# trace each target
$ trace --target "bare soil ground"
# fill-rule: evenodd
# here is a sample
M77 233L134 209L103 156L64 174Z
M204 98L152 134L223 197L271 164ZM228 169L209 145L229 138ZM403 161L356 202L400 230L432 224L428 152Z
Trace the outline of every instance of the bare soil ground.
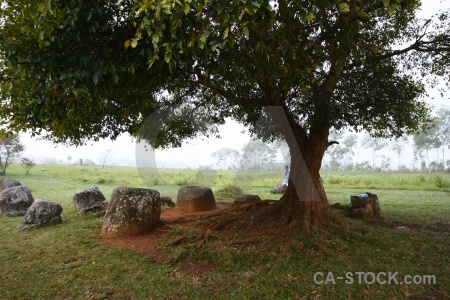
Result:
M162 240L168 236L173 230L182 224L187 223L201 216L205 216L219 212L228 209L233 206L229 203L217 203L215 211L188 212L178 208L169 208L162 211L161 216L161 225L151 232L143 235L119 238L101 238L101 242L117 247L123 248L142 253L150 257L154 263L174 265L178 267L176 273L178 272L187 275L198 275L206 273L212 270L216 266L211 262L187 263L177 263L171 262L169 255L163 248ZM176 241L170 244L176 244Z

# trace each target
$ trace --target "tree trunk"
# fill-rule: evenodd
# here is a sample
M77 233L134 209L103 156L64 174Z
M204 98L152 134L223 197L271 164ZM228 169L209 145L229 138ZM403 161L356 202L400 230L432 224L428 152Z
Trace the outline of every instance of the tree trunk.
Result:
M320 153L317 149L304 150L300 157L296 151L291 151L291 175L287 191L281 198L279 202L275 204L280 207L282 223L291 226L300 226L302 230L308 233L316 228L321 227L326 223L327 219L326 212L324 208L328 207L328 202L319 172L324 152Z
M290 147L291 153L291 166L290 177L287 190L280 200L271 205L249 213L245 218L240 225L236 224L235 228L246 229L269 228L280 227L284 228L289 227L296 227L307 234L327 224L328 220L328 216L327 212L328 202L324 188L319 173L321 163L325 152L313 144L300 152L298 144L295 150Z
M436 171L439 172L440 172L439 163L439 149L437 146L436 150L437 152L437 156L436 163L437 163L436 167Z
M308 137L299 133L295 123L290 123L282 110L273 108L269 112L274 123L278 126L286 141L289 147L291 158L290 176L287 190L279 201L267 207L262 208L249 216L243 222L245 227L255 228L258 227L299 227L304 233L309 233L316 228L321 227L326 224L328 218L326 209L329 205L319 173L324 155L328 145L328 128L319 126L316 128L312 127Z

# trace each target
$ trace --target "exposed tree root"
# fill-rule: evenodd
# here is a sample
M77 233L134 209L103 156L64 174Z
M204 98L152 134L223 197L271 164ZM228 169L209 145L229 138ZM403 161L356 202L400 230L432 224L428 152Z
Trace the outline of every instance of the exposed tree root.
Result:
M228 245L234 245L255 243L260 241L262 237L271 236L285 236L295 232L301 231L301 227L295 228L296 223L291 220L283 219L283 208L278 201L268 200L245 205L237 205L224 209L178 220L179 226L183 235L177 236L175 240L170 241L164 246L178 246L184 244L193 245L194 249L200 249L208 245L211 240L226 240Z

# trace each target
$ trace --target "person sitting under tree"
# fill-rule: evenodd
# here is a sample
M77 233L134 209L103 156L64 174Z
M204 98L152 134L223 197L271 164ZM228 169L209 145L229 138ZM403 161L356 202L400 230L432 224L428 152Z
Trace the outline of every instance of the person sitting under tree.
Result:
M275 186L272 190L271 192L274 193L284 193L287 189L288 184L290 175L290 171L289 166L286 165L285 168L285 177L283 181Z
M285 178L283 182L283 184L286 188L288 185L290 174L289 166L286 165L285 168Z

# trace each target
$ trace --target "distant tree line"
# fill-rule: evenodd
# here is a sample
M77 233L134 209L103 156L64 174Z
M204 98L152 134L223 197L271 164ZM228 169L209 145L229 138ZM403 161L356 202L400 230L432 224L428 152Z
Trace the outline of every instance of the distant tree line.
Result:
M418 170L432 172L450 171L450 156L446 152L450 147L450 109L446 108L437 109L434 126L425 132L421 132L417 135L407 136L396 139L388 139L373 137L367 134L363 135L345 131L332 131L328 140L338 142L329 147L322 163L322 168L326 170L339 171L378 171L397 170L401 171ZM280 164L289 164L290 160L289 149L284 141L276 141L272 143L267 143L253 137L240 150L232 148L222 148L212 153L212 157L217 159L216 165L221 169L261 169ZM359 156L362 149L370 151L371 160L360 161ZM407 150L412 148L413 161L406 161L404 157ZM277 154L281 151L283 161L277 163Z
M284 163L288 163L290 159L288 152L288 147L286 143L280 141L276 141L272 143L267 143L254 137L251 137L250 141L243 146L241 150L230 148L222 148L212 153L212 157L217 159L216 165L221 169L263 169L272 168L274 165L279 151L281 151L283 155Z
M436 111L436 116L434 122L434 126L425 132L392 140L373 137L365 134L360 141L357 134L343 131L331 132L330 139L340 142L339 144L333 145L328 149L325 162L322 167L329 170L368 171L376 170L381 171L395 169L402 171L411 170L419 170L431 172L450 171L450 158L446 152L450 147L450 109L444 107ZM368 149L371 153L371 161L358 162L358 155L361 149ZM412 146L413 158L413 162L408 162L403 159L407 149L411 149ZM386 155L386 150L394 153L394 155Z

